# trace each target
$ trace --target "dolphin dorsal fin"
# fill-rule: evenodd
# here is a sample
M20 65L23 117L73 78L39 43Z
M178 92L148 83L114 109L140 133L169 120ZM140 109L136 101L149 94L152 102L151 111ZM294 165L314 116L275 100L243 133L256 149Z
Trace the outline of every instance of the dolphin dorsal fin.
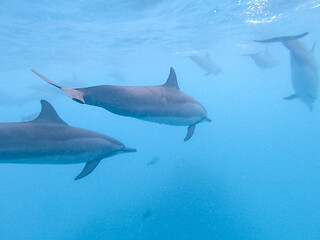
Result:
M56 112L55 110L49 102L45 100L41 100L41 104L42 108L40 113L38 116L33 122L44 122L67 125L59 116Z
M164 86L169 87L170 87L174 88L179 89L179 87L177 81L175 70L171 67L170 70L170 74L165 84L164 85Z

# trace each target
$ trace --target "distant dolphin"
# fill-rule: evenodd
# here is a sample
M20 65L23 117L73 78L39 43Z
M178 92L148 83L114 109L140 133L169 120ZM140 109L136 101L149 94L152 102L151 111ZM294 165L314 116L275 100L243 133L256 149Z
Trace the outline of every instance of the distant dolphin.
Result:
M143 215L143 219L144 221L149 218L152 217L153 213L153 211L150 207L148 208L147 208Z
M266 49L265 53L257 52L259 53L249 54L245 54L241 56L248 56L254 61L257 66L263 70L266 69L272 68L278 65L279 63L276 57L272 55L269 54L267 48Z
M0 123L0 163L49 164L73 164L87 162L81 173L74 180L83 178L92 172L97 166L101 160L119 153L130 152L135 152L135 149L127 148L120 142L112 138L102 134L84 129L73 127L65 123L58 115L48 101L41 100L42 109L39 115L35 120L27 122L7 123Z
M171 67L169 77L166 83L162 85L152 86L125 86L105 85L74 89L61 86L51 81L36 71L31 70L41 78L56 87L61 89L72 99L80 103L101 107L115 114L163 124L179 126L189 126L187 134L184 141L190 140L194 132L196 124L205 121L212 121L207 118L207 113L204 107L197 101L190 96L180 91L177 81L175 71Z
M291 72L292 84L296 94L294 94L285 98L286 100L290 100L298 98L308 106L311 112L313 108L313 104L317 98L318 93L319 81L319 74L317 64L312 52L306 46L300 39L308 34L307 32L300 35L294 36L281 37L264 40L254 40L257 42L267 43L276 42L282 42L285 47L290 50L291 68Z
M206 75L214 74L217 75L222 72L221 68L214 63L211 59L208 52L207 51L206 56L194 55L188 57L194 62L201 68L206 72L205 76Z
M159 157L157 156L155 157L150 161L147 163L147 166L151 166L155 164L159 161Z

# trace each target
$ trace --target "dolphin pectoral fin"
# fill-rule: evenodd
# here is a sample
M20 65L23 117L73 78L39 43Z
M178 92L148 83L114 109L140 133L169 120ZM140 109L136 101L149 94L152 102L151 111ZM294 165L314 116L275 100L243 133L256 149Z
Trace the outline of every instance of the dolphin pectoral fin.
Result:
M188 127L187 134L185 138L184 137L184 142L188 141L192 136L195 130L196 125L192 125Z
M60 88L65 92L65 94L73 100L79 103L84 104L85 102L83 96L83 92L79 91L80 90L69 88L64 87Z
M87 176L88 175L97 167L101 160L95 160L87 162L81 173L73 180L78 180Z
M297 99L298 98L297 94L294 94L287 97L284 97L284 100L290 100Z

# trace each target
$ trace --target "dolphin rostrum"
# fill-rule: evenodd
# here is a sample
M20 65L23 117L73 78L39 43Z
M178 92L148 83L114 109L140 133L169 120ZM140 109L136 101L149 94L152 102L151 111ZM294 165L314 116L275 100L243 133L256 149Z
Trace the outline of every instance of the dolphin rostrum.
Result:
M218 75L219 73L223 73L222 72L221 68L214 63L211 59L209 54L207 51L206 56L194 55L188 57L194 62L201 68L205 71L206 71L206 76L212 74Z
M276 42L282 42L285 47L290 51L291 67L291 74L292 84L296 94L283 98L287 100L290 100L298 98L308 106L312 112L313 104L317 98L319 85L319 74L317 64L312 51L307 48L307 47L300 39L308 34L308 32L295 36L280 37L264 40L254 40L257 42L267 43Z
M92 172L97 166L101 160L119 153L130 152L135 152L135 149L127 148L120 142L108 136L88 130L70 126L61 119L48 101L41 100L42 109L38 117L34 120L27 122L5 123L0 123L0 163L39 164L74 164L87 162L81 173L74 180L83 178Z
M204 107L197 101L180 90L177 81L175 71L171 67L169 77L165 84L154 86L126 86L104 85L82 88L69 88L56 84L34 70L31 70L45 81L62 90L72 99L80 103L101 107L115 114L163 124L179 126L188 126L187 134L184 141L190 140L194 132L196 124L205 121L212 121L207 118L207 113Z
M245 54L241 56L247 56L251 58L255 63L257 66L263 70L267 69L272 68L278 65L279 62L278 61L276 57L268 53L267 47L265 53L257 52L259 53L249 54Z

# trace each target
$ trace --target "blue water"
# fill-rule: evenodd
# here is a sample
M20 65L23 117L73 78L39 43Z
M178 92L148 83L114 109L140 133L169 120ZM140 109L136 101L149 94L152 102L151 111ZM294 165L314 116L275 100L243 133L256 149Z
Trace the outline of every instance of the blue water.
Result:
M18 121L40 111L40 98L51 102L62 119L71 125L100 132L121 140L126 146L137 148L137 153L119 155L102 161L92 174L79 181L72 180L82 169L84 165L17 165L1 164L0 169L0 240L109 239L202 239L320 240L320 105L318 100L312 113L298 100L285 102L282 98L291 94L289 53L280 43L268 44L268 50L281 62L277 67L262 71L250 59L239 55L264 50L264 46L251 40L311 32L302 40L309 47L320 39L320 0L226 0L222 1L116 0L49 1L3 0L0 5L0 122ZM165 82L171 66L175 68L180 88L203 104L213 122L199 124L191 140L183 143L187 128L161 125L115 115L103 109L76 103L32 73L29 69L35 69L55 81L73 87L91 86L101 84L132 85L157 85ZM223 69L223 74L204 76L205 72L186 57L192 54L205 55L208 50L213 61ZM314 56L319 61L320 49L316 46ZM146 166L154 157L159 159L153 166Z

